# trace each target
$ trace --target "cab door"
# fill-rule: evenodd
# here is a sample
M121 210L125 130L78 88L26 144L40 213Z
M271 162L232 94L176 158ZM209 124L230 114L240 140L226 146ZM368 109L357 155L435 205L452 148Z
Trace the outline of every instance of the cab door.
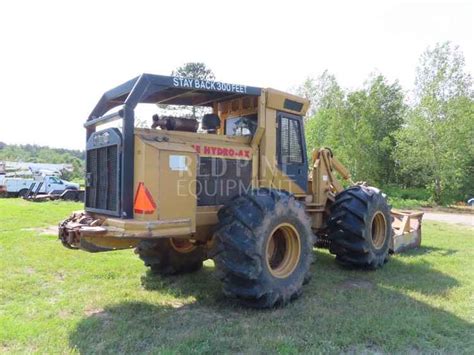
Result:
M291 114L284 112L277 112L277 119L278 124L277 135L277 149L278 165L279 169L298 185L304 192L307 192L308 180L308 166L302 116Z
M64 190L64 184L62 181L55 177L54 177L51 176L46 178L46 191L47 193L55 191L60 192Z

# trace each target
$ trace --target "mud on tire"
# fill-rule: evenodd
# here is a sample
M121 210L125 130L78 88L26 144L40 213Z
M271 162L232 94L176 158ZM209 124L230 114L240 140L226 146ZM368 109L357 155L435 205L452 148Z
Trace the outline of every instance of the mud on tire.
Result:
M303 284L309 281L309 270L313 253L314 236L310 228L310 222L303 205L287 192L263 188L253 190L248 194L235 198L218 212L219 223L210 256L214 259L219 277L223 283L223 290L226 295L237 299L246 305L257 308L267 308L288 303L301 294Z
M204 247L195 245L183 244L188 242L170 238L165 238L155 241L141 241L134 251L139 255L140 259L144 261L145 266L149 266L153 273L164 275L172 275L197 271L202 267L203 262L206 258L206 251Z
M343 191L336 196L336 200L331 209L331 213L328 223L330 246L330 252L336 255L336 260L344 265L372 269L383 266L388 260L390 243L392 235L390 207L387 203L385 197L378 189L364 186L353 186Z

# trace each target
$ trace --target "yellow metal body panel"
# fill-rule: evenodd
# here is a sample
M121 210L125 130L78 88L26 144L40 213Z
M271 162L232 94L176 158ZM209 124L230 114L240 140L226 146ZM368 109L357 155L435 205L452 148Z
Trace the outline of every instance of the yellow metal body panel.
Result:
M245 160L251 161L251 187L268 187L286 190L304 198L305 192L295 182L278 169L277 160L277 111L300 115L304 115L310 103L302 98L272 89L263 89L260 97L243 97L213 104L213 111L218 114L221 120L221 127L217 134L211 134L135 128L134 190L134 199L140 183L143 183L156 205L156 209L151 213L135 212L132 220L96 216L102 219L102 224L96 227L82 228L81 233L88 241L100 246L120 249L136 244L135 240L164 237L186 237L206 241L211 239L212 229L218 222L217 213L221 206L197 206L196 185L199 157L210 157ZM256 114L258 118L257 129L253 137L247 136L224 136L225 119ZM301 110L297 111L289 109L285 106L286 98L300 104ZM185 168L179 166L173 170L172 165L173 160L185 163Z
M266 107L281 111L283 111L295 114L304 116L309 108L309 100L290 94L280 91L273 89L266 89ZM285 106L285 100L290 100L295 102L301 104L301 110L292 110Z
M304 116L309 106L309 100L273 89L262 89L260 97L242 97L212 103L213 112L219 116L221 124L217 134L210 134L135 128L134 190L130 192L136 198L138 189L143 185L146 189L146 198L153 201L153 208L144 210L136 208L133 219L111 218L97 214L87 215L91 222L85 225L73 221L66 233L71 246L80 247L81 240L106 250L121 249L135 247L142 239L165 238L188 238L195 242L204 242L208 247L212 242L212 233L218 221L217 215L221 206L197 206L197 183L200 157L246 160L251 163L251 188L266 187L289 191L304 202L314 231L324 231L330 206L338 192L343 191L343 186L336 177L335 172L353 185L349 172L332 154L330 150L324 148L313 152L307 190L303 190L295 181L278 168L278 116L280 112ZM397 251L419 244L421 240L421 214L394 212L394 240L390 249ZM224 131L226 119L257 114L257 127L253 136L226 136Z
M160 164L159 174L157 178L159 182L159 192L158 196L159 216L160 220L187 219L191 219L191 231L195 232L196 217L196 168L197 154L195 153L174 151L160 151L159 166ZM187 163L186 171L178 171L170 169L169 163L173 156L184 157Z
M182 142L168 142L156 140L157 137L152 134L137 134L135 141L135 187L134 194L136 194L140 183L144 184L157 206L156 210L150 214L135 212L134 219L138 221L162 221L182 219L191 221L190 228L191 233L195 232L196 198L196 185L197 153L188 145ZM172 166L174 160L183 163L182 166Z
M221 206L197 206L196 188L197 166L198 156L207 157L216 157L228 159L251 160L258 154L258 150L251 147L251 137L234 137L175 131L136 129L135 150L135 189L133 194L137 194L138 183L143 182L157 205L156 211L152 214L135 213L133 220L144 226L138 228L136 224L122 224L118 227L116 222L122 219L110 219L119 230L111 230L115 236L125 235L124 230L129 231L136 236L151 230L153 237L189 234L198 239L210 239L210 227L217 223L217 212ZM184 156L186 160L187 171L174 171L170 169L169 161L171 156ZM184 220L189 221L190 225L169 228L164 225L156 225L152 228L143 221L163 221ZM166 235L162 233L171 233Z
M141 181L149 191L154 201L158 201L159 186L157 177L159 173L159 150L154 146L145 143L145 140L137 136L135 140L135 150L134 169L135 173L134 178L134 190L133 192L135 195L138 188L138 185ZM134 214L134 218L138 220L157 220L159 207L151 214Z

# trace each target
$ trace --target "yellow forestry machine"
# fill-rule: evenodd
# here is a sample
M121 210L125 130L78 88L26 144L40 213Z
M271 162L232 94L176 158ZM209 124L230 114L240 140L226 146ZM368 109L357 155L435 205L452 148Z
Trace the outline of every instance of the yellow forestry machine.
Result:
M132 248L152 271L162 275L183 273L198 270L206 259L213 258L223 284L224 293L252 307L263 308L286 304L300 295L304 284L310 279L310 268L315 246L328 248L340 264L363 269L374 269L383 266L391 253L418 246L421 240L421 215L392 211L382 191L364 184L352 184L348 170L333 156L329 149L321 149L307 156L303 124L303 118L309 106L308 100L280 91L198 79L143 74L105 93L87 118L85 211L75 213L60 224L59 239L68 248L97 252ZM135 128L135 107L142 103L165 105L185 105L209 108L201 121L179 117L153 117L152 129ZM115 120L122 120L121 128L96 129ZM335 172L351 186L344 189Z

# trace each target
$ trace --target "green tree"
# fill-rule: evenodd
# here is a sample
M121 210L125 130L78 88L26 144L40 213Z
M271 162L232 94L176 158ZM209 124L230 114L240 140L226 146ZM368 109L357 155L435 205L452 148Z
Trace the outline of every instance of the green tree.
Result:
M474 112L472 82L471 76L465 71L465 62L463 54L458 47L448 42L436 45L433 49L428 48L420 57L415 84L415 106L408 116L406 124L397 134L397 145L394 155L399 164L400 176L403 181L426 186L430 188L433 200L437 203L444 203L465 197L473 186L472 177L474 157Z
M319 110L333 107L338 102L343 102L344 94L337 82L336 78L326 70L317 78L307 77L301 85L296 88L295 93L300 96L310 100L310 107L307 113L307 117L313 117Z
M200 62L188 62L179 67L172 71L171 76L182 77L211 81L215 80L215 76L212 70L205 65L207 64ZM210 112L209 108L203 107L190 106L172 105L158 105L163 110L171 112L176 112L178 111L180 115L191 118L196 119L201 118L203 114Z
M307 143L309 150L323 146L330 147L342 162L347 165L355 179L368 181L372 183L385 183L390 181L394 176L395 163L391 156L395 143L394 133L401 127L406 107L404 103L404 94L398 82L390 83L381 75L374 76L368 80L362 89L346 93L342 90L333 77L326 72L313 82L313 88L318 88L312 92L316 97L313 101L318 105L315 114L306 121L306 131Z
M398 82L389 83L383 75L379 74L370 79L366 84L365 88L350 95L348 99L349 104L348 113L352 117L352 121L360 121L359 128L362 131L354 133L358 139L356 143L361 151L362 156L362 160L359 164L363 172L362 176L366 179L374 181L381 184L386 184L390 182L394 179L395 171L395 162L392 156L392 152L396 144L395 133L402 126L407 107L404 101L404 94L402 89ZM357 147L352 148L357 151Z
M205 80L215 80L215 76L212 70L205 65L207 64L200 62L188 62L172 71L172 76L183 77Z
M57 149L27 144L29 145L5 145L0 151L0 161L28 162L39 163L73 164L73 171L66 173L65 179L81 179L84 177L85 165L85 151L62 149Z
M421 55L416 71L415 88L415 102L424 106L435 106L440 109L452 99L465 96L472 98L472 78L470 74L465 71L465 58L459 46L454 45L450 41L442 43L437 43L433 49L429 48ZM444 117L437 115L432 118L439 119Z
M321 75L316 78L308 78L294 91L298 95L304 97L310 101L310 107L305 121L306 141L309 157L312 149L317 149L323 146L332 146L333 142L339 140L334 135L334 126L338 124L342 117L344 106L345 93L338 84L334 76L325 70Z

